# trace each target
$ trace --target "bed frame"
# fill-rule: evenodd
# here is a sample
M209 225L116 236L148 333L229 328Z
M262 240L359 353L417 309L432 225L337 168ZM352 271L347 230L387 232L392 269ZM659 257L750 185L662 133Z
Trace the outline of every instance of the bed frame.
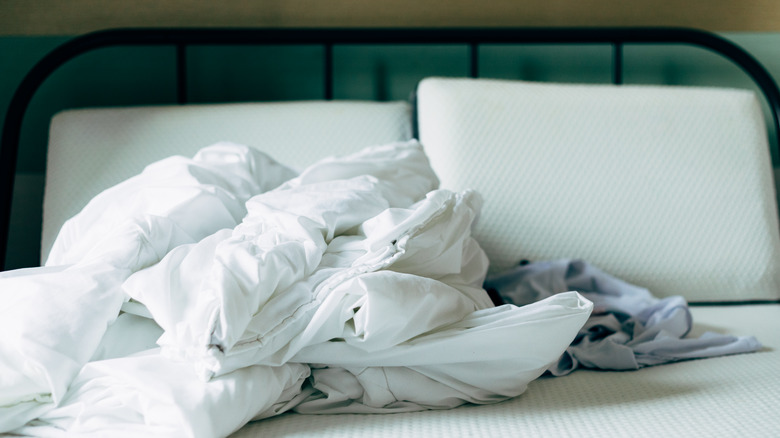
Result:
M710 33L689 29L667 28L583 28L533 29L512 28L466 29L180 29L131 29L100 31L70 40L41 59L25 77L16 91L9 106L2 132L0 155L0 267L4 267L9 231L14 179L22 126L29 103L43 82L61 66L77 56L96 49L115 46L173 46L176 50L176 95L178 104L188 104L187 85L187 50L189 46L206 45L319 45L323 48L323 67L324 100L333 99L334 66L333 47L340 44L359 45L405 45L419 44L464 45L469 49L469 76L480 77L479 49L482 44L568 44L572 45L595 44L610 45L612 50L611 81L615 84L623 84L623 47L627 44L654 44L689 45L708 49L723 56L739 67L755 82L767 103L774 132L780 132L780 90L772 77L760 63L744 50L730 41Z
M651 435L697 436L703 434L774 436L778 428L777 408L780 395L776 379L779 348L777 341L780 319L780 300L755 300L736 302L700 302L692 311L696 323L692 337L699 336L703 330L753 334L766 346L760 352L709 360L705 363L685 362L667 366L649 367L637 373L581 370L568 377L537 379L533 392L490 406L469 405L453 410L437 410L386 415L301 415L290 413L245 425L234 437L307 435L328 436L428 436L437 431L439 436L532 435L598 436ZM322 47L322 99L334 100L335 64L334 48L343 45L454 45L465 49L469 77L485 76L479 50L485 45L602 45L611 49L611 83L619 85L624 82L624 46L650 44L694 46L714 52L740 68L754 82L764 103L771 145L780 149L780 90L771 75L750 54L727 39L703 31L671 28L497 29L133 29L101 31L70 40L41 59L25 77L10 102L0 141L0 269L5 266L16 163L23 128L30 103L43 83L61 67L80 55L102 48L124 46L166 46L175 48L175 101L179 104L190 104L188 58L192 46L284 46L305 45ZM426 114L422 96L420 115ZM418 89L424 97L425 85Z

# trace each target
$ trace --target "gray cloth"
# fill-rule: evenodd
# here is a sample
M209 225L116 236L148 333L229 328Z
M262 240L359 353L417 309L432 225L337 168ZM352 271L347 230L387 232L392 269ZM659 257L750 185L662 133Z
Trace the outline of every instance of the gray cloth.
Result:
M523 306L561 292L576 290L594 303L593 313L570 346L557 362L547 368L550 373L557 376L568 374L579 367L609 370L634 370L642 367L684 360L758 351L762 346L753 336L739 337L708 332L696 339L686 338L692 326L692 317L684 298L677 296L660 299L655 297L646 289L635 286L605 273L597 268L582 261L565 259L555 261L537 262L519 266L509 271L488 277L484 288L497 292L503 302Z

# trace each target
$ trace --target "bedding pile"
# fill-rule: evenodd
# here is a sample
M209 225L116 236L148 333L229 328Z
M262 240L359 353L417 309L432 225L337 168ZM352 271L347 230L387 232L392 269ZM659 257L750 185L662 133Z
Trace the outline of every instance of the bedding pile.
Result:
M353 155L323 160L298 173L249 147L222 142L201 150L194 158L172 157L149 166L141 174L100 194L62 228L45 267L0 273L1 329L5 336L0 346L0 432L37 436L226 436L248 422L292 410L304 413L364 412L373 413L449 408L465 403L493 403L518 395L560 357L590 315L593 305L576 292L561 293L523 307L508 305L494 307L482 287L487 271L487 258L470 233L482 205L478 193L442 191L420 145L415 141L367 148Z

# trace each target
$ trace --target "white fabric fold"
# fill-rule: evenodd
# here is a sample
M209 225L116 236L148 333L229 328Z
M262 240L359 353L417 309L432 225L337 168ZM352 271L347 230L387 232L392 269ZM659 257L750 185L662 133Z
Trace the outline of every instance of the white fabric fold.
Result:
M138 215L166 217L193 241L197 241L222 228L232 228L245 214L244 202L255 194L272 189L295 175L293 171L255 149L246 146L223 142L202 149L192 159L176 156L151 164L140 174L104 191L91 200L79 213L64 224L54 243L46 262L47 266L72 264L81 260L91 251L99 250L104 237L117 227Z
M55 244L46 267L0 273L0 329L5 335L0 347L0 433L12 429L40 415L60 402L73 378L95 353L108 325L115 320L126 297L121 287L130 274L159 262L171 249L200 239L224 226L233 227L245 212L244 201L251 195L277 186L294 175L292 171L251 148L227 143L221 143L204 149L192 159L174 157L151 165L142 174L101 193L64 227Z
M475 311L459 321L388 348L373 348L368 355L364 346L346 339L332 340L305 348L294 357L294 361L319 364L312 370L313 387L317 390L294 409L302 413L381 413L450 408L466 403L494 403L522 394L530 382L538 377L555 361L574 338L578 330L590 315L592 304L577 293L571 292L557 295L541 302L522 307L508 305Z
M88 363L73 382L67 396L59 407L50 411L29 427L21 428L13 432L31 436L134 437L173 437L202 438L225 437L256 417L264 417L266 411L284 402L282 395L290 397L298 392L309 371L306 365L291 364L280 367L250 366L204 383L187 363L174 362L162 357L157 349L129 357Z
M193 362L205 379L249 365L261 363L280 365L293 353L282 353L282 358L269 359L305 328L311 316L328 291L344 280L386 266L382 254L391 254L384 250L376 260L354 259L366 250L348 236L361 236L360 225L397 203L420 199L438 184L419 143L413 141L367 148L353 155L323 160L306 170L298 177L272 191L251 198L247 203L248 214L234 230L218 232L195 245L182 246L173 251L158 265L137 273L124 284L129 297L145 304L166 333L159 341L166 355ZM336 256L325 259L326 252Z
M108 265L91 265L75 269L53 268L30 269L0 277L0 330L3 334L3 340L0 344L0 432L9 430L24 424L60 402L64 396L70 382L92 355L108 325L117 315L123 299L120 287L123 273Z
M7 326L25 328L0 359L0 365L20 374L14 386L1 379L0 393L10 399L0 410L0 430L36 436L225 436L251 420L270 417L294 408L301 412L390 412L453 407L463 403L493 403L521 394L565 349L591 312L591 304L576 293L564 294L526 307L494 307L482 287L489 261L471 233L482 207L481 196L470 190L459 193L437 189L438 181L418 141L369 147L354 154L322 160L291 179L292 171L250 148L224 143L204 149L194 159L174 158L151 165L142 174L101 194L64 228L49 261L74 264L6 274L0 281L32 289L17 301L28 308ZM47 380L24 366L35 361L54 378ZM35 352L33 338L45 339L52 354ZM51 316L51 323L41 324L34 314ZM60 350L72 359L59 361Z
M173 247L181 243L181 237L167 218L151 216L128 220L104 236L99 247L91 249L78 264L64 266L51 266L14 271L0 275L0 301L4 304L0 313L0 332L5 333L0 348L0 431L8 430L23 424L60 402L71 380L93 355L109 325L117 318L122 304L127 299L120 286L131 273L156 262Z

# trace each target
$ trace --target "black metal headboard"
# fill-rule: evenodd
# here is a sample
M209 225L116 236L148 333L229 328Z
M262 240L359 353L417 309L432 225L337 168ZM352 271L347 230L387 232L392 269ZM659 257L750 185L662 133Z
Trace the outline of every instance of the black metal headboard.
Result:
M364 44L455 44L469 46L469 73L471 77L479 77L479 49L482 44L606 44L612 47L611 79L614 84L623 83L623 44L680 44L696 46L714 51L740 67L757 85L768 103L775 132L780 133L780 92L776 83L764 67L743 49L730 41L713 34L696 30L672 28L538 28L503 28L483 29L467 28L462 29L123 29L96 32L72 39L42 58L25 77L13 96L7 112L0 142L0 267L4 266L9 231L14 179L22 125L29 103L42 83L61 66L79 55L100 48L120 46L172 46L176 48L176 82L178 103L187 104L187 47L201 45L320 45L324 47L323 64L324 99L333 99L333 46L341 44L359 45Z

